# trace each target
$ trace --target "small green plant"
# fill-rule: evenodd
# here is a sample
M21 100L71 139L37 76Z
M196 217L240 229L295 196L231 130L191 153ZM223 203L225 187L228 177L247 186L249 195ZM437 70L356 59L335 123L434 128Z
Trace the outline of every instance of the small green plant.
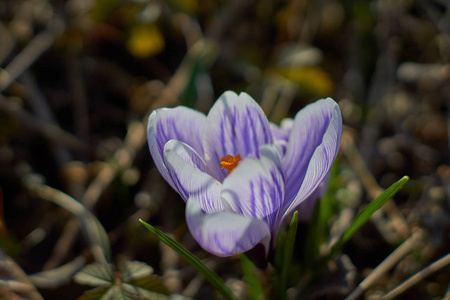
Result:
M322 256L312 257L308 265L311 269L310 272L304 272L302 278L295 278L296 282L305 277L310 278L318 276L327 262L331 260L350 239L370 218L379 208L396 194L406 183L410 178L405 176L395 183L369 204L352 222L335 244L329 246L328 252ZM278 299L285 299L289 283L294 281L289 276L292 268L291 259L294 252L298 220L298 215L296 211L291 220L289 228L286 236L280 235L275 252L275 259L274 263L278 270L275 282ZM191 252L162 232L144 221L140 220L143 225L163 242L174 250L206 278L225 298L230 300L235 299L232 293L225 285L222 279ZM255 267L253 263L243 254L241 260L244 275L244 279L247 285L248 299L263 299L267 296L259 278L252 271ZM317 215L321 206L317 205L314 214ZM315 245L304 245L304 247L312 247ZM85 299L95 299L93 298L82 298ZM315 226L313 222L310 226Z
M100 263L94 263L86 266L79 272L75 274L74 279L77 283L93 286L95 288L85 292L78 300L100 300L115 299L119 300L124 299L134 300L143 299L148 299L161 300L168 299L169 292L163 283L162 279L158 276L153 274L153 268L144 263L136 261L128 261L123 264L118 271L113 264L108 263L104 264Z

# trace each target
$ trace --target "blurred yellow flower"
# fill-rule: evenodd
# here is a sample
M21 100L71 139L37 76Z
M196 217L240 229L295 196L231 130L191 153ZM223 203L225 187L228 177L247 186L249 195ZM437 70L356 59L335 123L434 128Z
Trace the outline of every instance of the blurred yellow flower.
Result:
M319 67L313 66L300 66L302 67L288 68L281 68L277 69L277 73L296 84L301 89L306 92L314 95L321 96L327 95L332 93L334 86L329 74Z
M159 53L164 49L165 45L164 37L159 30L155 25L136 25L131 29L127 43L127 47L131 54L139 58L146 58L155 55Z

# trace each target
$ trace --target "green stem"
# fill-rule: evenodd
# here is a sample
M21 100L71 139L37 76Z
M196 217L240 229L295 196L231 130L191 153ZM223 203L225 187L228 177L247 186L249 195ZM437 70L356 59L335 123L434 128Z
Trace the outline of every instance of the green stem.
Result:
M157 229L151 225L140 219L138 220L150 231L154 234L164 243L174 250L205 278L213 286L228 300L235 300L235 298L231 292L226 286L223 280L213 271L209 268L198 258L195 255L180 244L175 241L163 232Z
M288 281L289 270L291 266L292 256L295 244L295 241L298 224L298 213L299 212L295 211L290 223L287 236L286 241L284 248L284 252L283 263L281 271L281 275L279 287L279 299L286 299L286 293Z

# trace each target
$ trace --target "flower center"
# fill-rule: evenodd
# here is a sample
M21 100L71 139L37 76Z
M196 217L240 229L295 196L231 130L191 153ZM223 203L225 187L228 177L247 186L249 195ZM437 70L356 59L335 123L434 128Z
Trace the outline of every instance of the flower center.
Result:
M228 169L228 175L231 173L234 168L236 168L241 160L240 154L237 154L234 158L232 155L228 154L225 158L225 156L221 158L221 163L220 161L221 169Z

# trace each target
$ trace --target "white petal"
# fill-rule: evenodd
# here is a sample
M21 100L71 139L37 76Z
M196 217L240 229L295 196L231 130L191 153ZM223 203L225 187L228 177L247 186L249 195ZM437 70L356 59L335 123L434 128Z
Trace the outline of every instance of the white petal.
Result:
M221 181L227 176L227 171L220 168L220 159L229 154L235 156L239 153L243 159L249 154L259 157L259 147L265 144L271 144L273 140L268 121L261 108L248 94L242 93L238 96L236 93L228 91L221 96L219 98L211 109L207 117L203 137L205 160L213 176Z
M171 139L175 139L186 143L196 150L199 155L203 156L202 136L203 128L206 119L205 115L197 111L181 106L174 108L163 108L153 111L148 120L148 143L152 157L158 169L167 182L174 188L174 184L171 179L164 161L163 152L165 144Z
M260 220L245 217L235 213L226 211L209 214L204 213L196 199L190 198L187 203L186 212L186 220L191 233L202 248L211 253L218 256L229 256L245 252L251 249L259 243L263 244L266 250L267 256L271 236L269 228L265 222Z
M283 159L283 166L285 171L286 181L286 195L283 210L285 209L285 216L291 213L296 208L316 190L329 172L339 149L342 131L342 120L340 111L338 105L330 97L316 102L308 106L297 114L288 145L286 153Z
M196 197L199 201L204 211L209 212L220 211L224 209L223 201L220 199L220 195L222 184L206 172L206 166L202 158L196 153L194 149L184 143L174 140L170 140L166 145L164 149L164 155L169 173L176 189L185 201L190 197Z
M261 159L251 156L243 160L231 173L224 181L221 196L230 206L232 210L245 216L264 220L272 227L280 209L284 196L284 180L282 172L280 155L275 145L266 145L260 148Z

